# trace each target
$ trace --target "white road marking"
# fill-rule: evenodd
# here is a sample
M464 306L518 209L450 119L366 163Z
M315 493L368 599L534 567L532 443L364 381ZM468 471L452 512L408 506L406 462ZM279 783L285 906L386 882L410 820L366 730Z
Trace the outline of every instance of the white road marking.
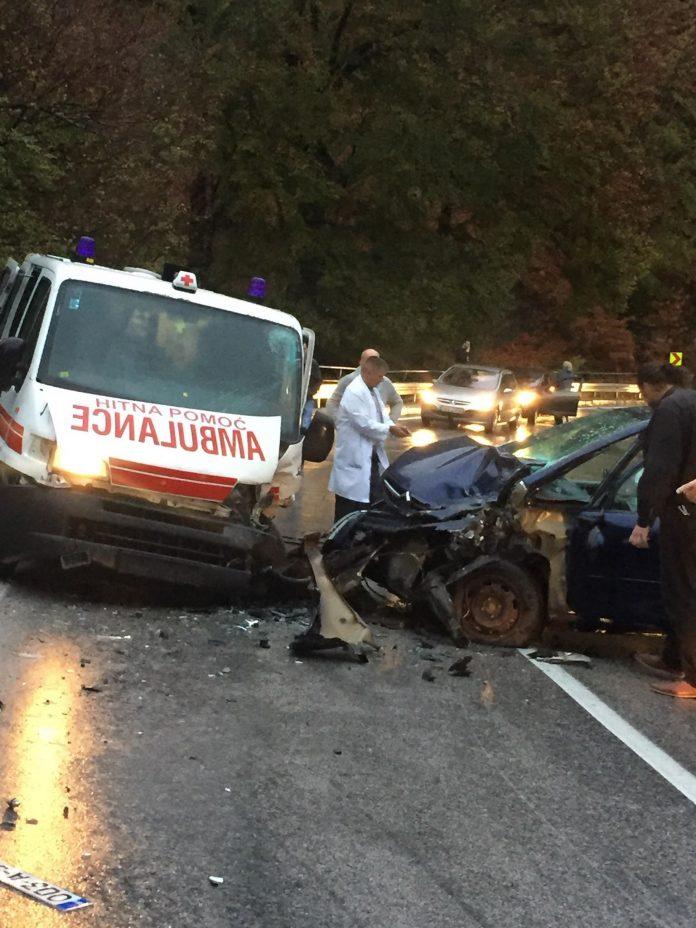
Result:
M570 696L573 700L694 804L696 804L696 777L611 708L587 687L560 666L536 661L528 656L534 649L519 649L519 652Z

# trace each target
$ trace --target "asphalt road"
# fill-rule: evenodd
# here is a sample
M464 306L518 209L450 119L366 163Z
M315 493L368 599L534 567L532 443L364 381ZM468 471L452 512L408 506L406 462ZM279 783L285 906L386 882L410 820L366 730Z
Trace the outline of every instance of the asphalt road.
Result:
M0 860L85 895L94 904L83 910L61 915L0 885L0 928L41 928L68 923L113 928L326 928L559 928L691 928L696 887L691 848L696 819L694 706L657 697L627 658L596 658L591 668L564 668L560 685L519 652L473 647L470 677L449 677L447 667L462 654L430 629L376 628L381 649L365 666L327 657L295 661L286 648L309 615L294 603L249 611L180 600L162 590L45 573L0 586L0 797L20 799L18 825L0 832ZM628 746L607 728L606 708L620 714ZM589 688L602 723L577 704ZM600 653L612 653L605 637L595 642Z

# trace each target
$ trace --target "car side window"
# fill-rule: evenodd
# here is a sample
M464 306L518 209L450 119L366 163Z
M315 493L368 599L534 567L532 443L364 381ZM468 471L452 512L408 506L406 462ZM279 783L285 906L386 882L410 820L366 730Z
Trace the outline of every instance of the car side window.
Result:
M22 294L11 322L10 329L8 335L10 337L17 337L25 312L26 308L33 293L41 272L40 268L34 266Z
M572 468L563 475L540 487L538 493L539 498L561 502L570 502L589 503L605 479L617 466L622 459L636 443L636 437L633 435L605 447L593 456Z
M636 513L638 508L638 484L643 472L643 467L641 466L632 471L623 481L615 492L614 498L610 505L611 509L625 512Z

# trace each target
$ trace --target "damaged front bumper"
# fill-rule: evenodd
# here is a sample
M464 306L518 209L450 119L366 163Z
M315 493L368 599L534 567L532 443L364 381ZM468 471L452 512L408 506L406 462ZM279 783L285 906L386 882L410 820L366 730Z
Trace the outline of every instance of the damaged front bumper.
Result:
M378 508L350 515L335 526L323 548L326 567L339 592L357 602L366 593L383 602L389 594L403 607L425 606L454 640L465 645L467 638L513 645L525 642L542 620L542 588L546 583L546 564L523 529L517 508L472 497L467 502L435 510L397 508L385 502ZM472 582L477 591L468 600Z
M31 560L59 560L65 568L97 564L121 573L225 593L247 589L259 576L283 567L287 556L282 540L271 526L258 527L205 516L199 513L167 508L106 493L73 489L64 491L29 485L2 485L0 489L0 509L4 515L0 527L0 563L11 564Z

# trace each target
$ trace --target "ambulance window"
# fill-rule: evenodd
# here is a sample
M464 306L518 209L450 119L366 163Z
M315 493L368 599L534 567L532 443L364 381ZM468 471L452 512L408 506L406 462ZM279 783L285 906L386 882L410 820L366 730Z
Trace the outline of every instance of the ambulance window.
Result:
M38 338L39 331L42 323L51 289L51 280L44 275L40 280L35 290L26 312L19 331L19 337L25 339L26 343L24 357L28 363L33 355Z
M0 313L0 335L1 337L8 320L18 293L25 279L20 271L16 276L10 292L8 294Z
M18 333L28 302L32 295L41 272L40 268L34 267L24 289L12 321L9 333L9 337L16 337Z

